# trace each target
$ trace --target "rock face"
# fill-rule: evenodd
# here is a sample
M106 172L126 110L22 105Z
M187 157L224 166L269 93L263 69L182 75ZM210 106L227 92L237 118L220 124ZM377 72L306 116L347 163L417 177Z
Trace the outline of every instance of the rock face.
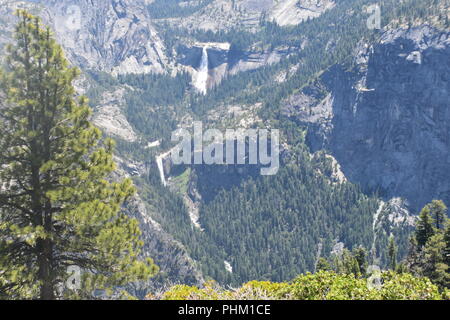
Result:
M38 11L44 22L53 29L59 42L64 48L67 56L72 63L84 69L91 69L111 73L115 75L129 73L164 73L167 60L164 46L150 20L146 7L147 0L104 0L100 1L78 0L42 0L29 2L17 1L7 1L4 8L0 8L10 12L17 7L26 7L32 11Z
M315 85L307 87L301 93L290 98L284 106L284 113L297 119L309 127L308 142L313 150L328 149L340 164L345 175L351 181L360 183L367 191L378 191L387 199L398 197L407 199L411 208L416 211L434 198L442 199L450 205L450 34L426 27L385 32L380 41L371 46L362 44L355 60L356 67L350 73L340 66L334 67L321 76Z
M309 18L314 18L319 16L325 11L334 7L336 1L330 0L225 0L204 1L208 3L191 15L183 17L175 17L163 20L177 26L191 30L209 30L213 31L228 30L232 28L244 28L248 31L256 31L260 28L260 23L262 19L273 21L282 26L292 25L296 25ZM187 1L183 3L194 5L200 3L196 1Z
M93 121L95 125L102 129L105 134L117 137L129 142L134 142L137 140L137 136L123 113L122 109L125 104L124 93L125 95L125 88L119 88L113 92L107 91L103 94L100 105L96 106L95 113L93 117Z
M233 1L227 0L214 0L210 1L205 1L206 5L202 7L191 15L180 17L174 17L162 20L175 26L190 30L209 30L213 31L226 30L237 27L243 27L247 30L254 31L258 30L262 11L266 8L271 6L272 0L237 0ZM185 3L199 3L194 1L188 1Z
M274 0L274 4L269 13L269 18L273 20L278 24L282 26L291 25L295 25L310 18L315 18L319 16L324 12L329 9L333 8L335 6L335 2L331 0Z

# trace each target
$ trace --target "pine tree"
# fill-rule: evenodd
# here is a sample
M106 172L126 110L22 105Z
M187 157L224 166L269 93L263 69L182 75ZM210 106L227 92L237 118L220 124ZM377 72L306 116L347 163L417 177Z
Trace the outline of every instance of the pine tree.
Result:
M395 271L397 266L397 246L396 248L395 240L393 236L392 235L389 239L388 251L390 268Z
M417 222L415 235L419 248L423 247L429 239L434 233L433 220L430 214L430 207L427 205L422 209L420 213L418 222Z
M422 273L422 269L423 253L420 249L418 244L416 236L411 236L410 238L410 242L409 251L404 263L408 272L409 272L415 275L421 275Z
M91 298L92 290L116 288L135 281L148 279L156 270L150 258L142 260L138 258L142 244L138 222L126 216L121 210L123 203L133 195L134 188L130 180L111 182L110 176L116 168L112 157L114 142L106 139L102 145L100 131L89 122L91 112L84 97L76 99L72 81L80 74L76 68L69 68L60 46L56 44L49 29L41 26L40 20L20 9L17 13L19 20L15 32L16 44L8 46L6 69L0 73L0 88L6 98L1 114L0 159L0 295L9 298L27 298L56 299L75 294L64 286L68 279L67 268L75 265L83 270L81 289L76 292L78 297Z
M450 274L449 265L445 261L445 254L446 244L444 240L444 233L437 233L431 237L425 246L423 250L424 254L423 269L423 275L429 278L432 282L436 284L441 288L450 288Z
M439 230L445 227L444 223L447 216L447 208L443 201L439 200L434 200L429 204L427 205L430 211L430 214L434 221L436 230Z
M444 253L444 260L446 264L450 266L450 219L447 219L447 224L446 229L444 235L444 240L446 244L445 250Z
M325 257L320 257L317 264L316 271L316 272L325 271L331 271L332 269L331 265L330 264L327 259L323 258Z
M367 251L363 246L359 246L355 249L354 249L352 253L358 264L358 267L362 275L365 275L368 267L367 256Z
M336 259L334 263L336 271L339 273L344 274L352 274L356 276L360 276L361 272L360 267L358 261L354 256L348 249L344 249L342 255Z

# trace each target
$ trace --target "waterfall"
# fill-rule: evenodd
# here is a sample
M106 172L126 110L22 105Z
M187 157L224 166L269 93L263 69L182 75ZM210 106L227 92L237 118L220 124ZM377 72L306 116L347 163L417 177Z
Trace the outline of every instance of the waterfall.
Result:
M167 182L165 176L164 168L163 163L163 159L164 159L171 154L172 150L170 150L167 152L156 156L156 161L157 165L160 175L161 181L164 187L167 186Z
M204 94L204 96L207 92L207 88L208 72L209 68L208 63L208 55L207 48L203 46L202 56L200 66L197 72L196 80L194 84L194 85L200 93Z
M233 268L232 266L228 261L224 261L226 271L230 273L233 273Z
M376 245L378 236L378 232L377 227L380 221L379 220L383 211L385 205L385 201L380 201L380 203L376 213L374 214L373 221L373 228L372 226L374 238L373 236L373 238L371 250L371 255L372 263L376 263L375 262L377 258Z
M165 155L158 155L160 156L156 156L156 161L160 175L161 181L164 187L167 186L167 183L165 179L165 176L163 164L163 156Z

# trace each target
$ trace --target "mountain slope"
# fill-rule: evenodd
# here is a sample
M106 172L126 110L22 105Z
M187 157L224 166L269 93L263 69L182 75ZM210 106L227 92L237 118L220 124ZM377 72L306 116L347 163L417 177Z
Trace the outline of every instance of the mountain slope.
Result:
M338 67L333 68L321 76L321 81L314 86L307 88L295 98L291 97L286 111L310 127L308 139L313 150L325 148L331 151L342 166L344 172L351 181L358 182L369 191L378 191L387 198L400 197L407 199L410 205L416 212L432 199L437 198L450 202L449 168L449 139L450 63L450 33L427 27L417 27L407 30L394 30L387 32L373 45L363 44L355 59L358 66L350 72ZM321 96L313 95L321 86L326 92L327 99L323 104Z

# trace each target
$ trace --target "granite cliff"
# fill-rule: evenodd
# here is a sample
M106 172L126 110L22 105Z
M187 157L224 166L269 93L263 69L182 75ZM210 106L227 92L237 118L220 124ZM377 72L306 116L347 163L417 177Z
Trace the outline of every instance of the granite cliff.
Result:
M450 204L450 125L450 59L450 33L424 26L408 29L398 29L385 32L379 41L373 44L362 43L355 55L353 67L335 65L321 75L314 84L303 89L301 93L291 96L285 103L283 112L309 127L307 140L312 150L326 149L337 159L344 173L351 181L359 183L369 192L378 192L387 199L398 197L405 198L415 212L432 199L443 199Z

